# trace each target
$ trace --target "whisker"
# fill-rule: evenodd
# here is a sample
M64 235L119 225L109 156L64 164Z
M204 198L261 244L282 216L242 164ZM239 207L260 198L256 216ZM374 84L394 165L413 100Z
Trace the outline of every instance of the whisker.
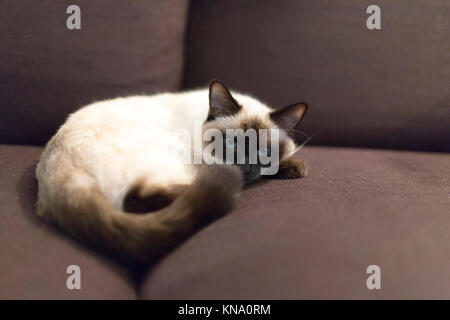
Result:
M290 131L297 132L308 138L309 138L311 137L307 134L297 129L282 129L285 131Z
M317 131L314 133L309 137L300 145L290 154L293 154L299 150L309 142L319 131Z

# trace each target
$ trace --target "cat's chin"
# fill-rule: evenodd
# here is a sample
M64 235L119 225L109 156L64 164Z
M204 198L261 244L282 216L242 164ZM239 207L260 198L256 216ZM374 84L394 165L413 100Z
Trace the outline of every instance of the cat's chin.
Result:
M243 165L238 165L244 177L244 180L246 184L250 183L253 181L258 179L261 175L261 166L257 164L241 164Z

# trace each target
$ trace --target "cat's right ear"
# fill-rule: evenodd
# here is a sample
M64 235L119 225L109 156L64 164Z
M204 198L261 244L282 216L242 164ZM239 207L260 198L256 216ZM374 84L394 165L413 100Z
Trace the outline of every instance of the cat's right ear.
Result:
M209 92L209 101L210 107L207 121L213 120L217 117L223 117L232 116L240 111L241 107L238 103L233 97L228 89L223 84L216 80L210 81Z
M270 117L272 121L276 123L281 129L287 129L287 130L296 128L299 124L308 109L308 105L305 103L296 103L284 108L278 109L270 113Z

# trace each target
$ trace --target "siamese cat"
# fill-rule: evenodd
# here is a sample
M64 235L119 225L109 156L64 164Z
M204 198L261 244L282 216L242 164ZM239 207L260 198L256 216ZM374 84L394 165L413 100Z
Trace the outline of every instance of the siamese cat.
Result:
M209 89L175 93L166 93L149 96L135 96L96 102L82 108L71 115L47 144L36 170L38 186L37 214L46 220L57 224L68 233L89 244L134 261L149 262L166 253L203 226L222 216L230 210L244 183L260 177L261 164L190 164L182 160L178 149L188 142L176 133L180 128L192 133L194 123L200 123L203 130L214 129L223 131L227 129L279 129L279 168L275 178L300 178L306 174L306 167L300 159L292 156L299 146L292 135L307 110L307 105L303 103L294 104L285 108L274 110L252 97L230 91L218 81L211 81ZM270 144L265 151L270 150Z

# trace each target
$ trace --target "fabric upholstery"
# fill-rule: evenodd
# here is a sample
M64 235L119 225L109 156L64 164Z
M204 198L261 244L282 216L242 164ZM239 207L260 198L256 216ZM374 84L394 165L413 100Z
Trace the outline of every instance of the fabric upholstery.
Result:
M368 0L313 0L259 1L220 0L216 1L201 0L192 2L187 38L185 84L187 88L206 85L210 79L217 78L235 89L251 93L277 108L302 100L310 104L310 110L305 118L303 127L309 134L319 132L312 142L316 144L422 150L450 151L450 88L449 84L450 46L450 2L446 0L380 0L375 2ZM381 7L381 30L368 30L366 26L366 9L372 3Z
M37 147L0 145L0 299L132 299L136 297L134 280L129 270L98 253L92 251L81 245L53 227L44 223L35 215L34 208L37 190L37 183L34 175L35 167L42 149ZM67 290L66 281L70 274L66 274L66 268L71 265L78 265L81 270L81 290Z
M450 227L450 155L413 152L314 147L306 147L298 153L308 162L309 176L298 180L273 180L256 183L245 190L236 209L227 216L196 234L152 268L138 281L140 274L78 243L53 227L42 222L35 215L36 182L33 173L42 148L2 145L0 151L0 299L54 298L63 299L136 299L135 288L139 290L138 297L143 299L252 298L450 298L450 278L448 273L450 242L448 231ZM65 269L73 263L82 268L82 290L67 291ZM381 290L369 291L366 287L366 267L373 264L381 266Z
M187 0L174 0L162 1L150 0L128 1L82 0L75 2L81 8L81 30L67 30L66 19L70 16L65 11L72 1L0 0L0 121L0 143L33 144L44 144L70 113L82 106L95 100L134 94L146 94L169 90L174 91L180 89L183 61L183 47Z
M365 27L366 9L373 1L317 0L256 1L248 0L191 1L188 22L188 0L77 1L82 13L81 30L69 31L66 27L68 1L0 0L0 142L11 145L0 145L0 299L208 299L395 298L450 298L450 195L450 154L324 147L306 147L298 153L308 162L309 175L304 179L259 181L244 191L235 210L196 234L154 266L146 268L143 274L81 244L36 217L34 210L37 188L34 172L42 148L10 144L44 144L70 113L91 101L119 96L205 86L213 77L235 89L251 93L275 107L304 100L311 106L301 128L309 134L319 131L312 143L333 145L443 151L450 151L450 108L449 71L450 3L445 0L378 0L382 13L382 30L370 31ZM66 267L74 264L82 268L82 289L69 291L66 286ZM381 290L368 291L366 267L377 264L381 269Z
M151 270L143 280L139 297L146 299L324 299L429 298L450 299L450 255L450 154L441 154L311 147L306 147L300 153L309 165L309 176L298 180L273 180L255 185L244 192L237 208L227 216L199 232ZM366 267L377 264L381 269L381 290L368 290L366 286Z

